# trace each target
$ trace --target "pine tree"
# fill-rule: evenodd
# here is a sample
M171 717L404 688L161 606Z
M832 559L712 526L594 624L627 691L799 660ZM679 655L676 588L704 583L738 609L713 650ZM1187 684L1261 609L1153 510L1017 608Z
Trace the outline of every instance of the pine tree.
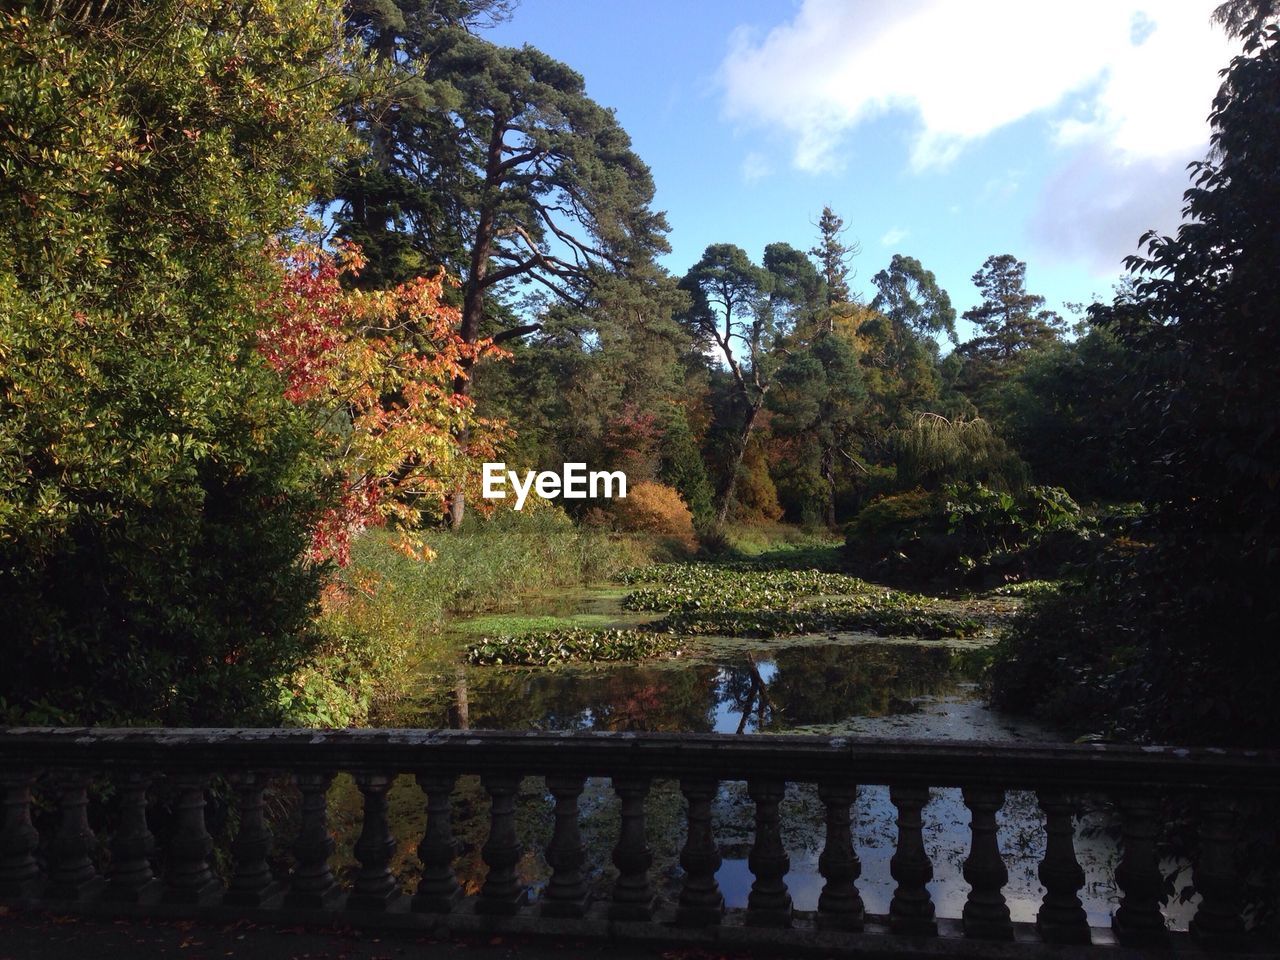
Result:
M829 206L825 206L816 225L820 234L819 243L808 252L818 260L821 275L826 283L826 300L828 307L850 301L851 293L848 282L851 278L848 260L862 252L859 242L844 243L840 237L847 230L842 219Z

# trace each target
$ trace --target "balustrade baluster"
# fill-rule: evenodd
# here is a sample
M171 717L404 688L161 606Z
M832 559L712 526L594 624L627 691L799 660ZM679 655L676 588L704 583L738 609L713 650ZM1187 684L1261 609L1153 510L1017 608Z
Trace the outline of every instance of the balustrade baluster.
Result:
M23 771L5 771L0 774L0 795L3 799L3 824L0 828L0 898L23 898L34 894L39 885L41 877L39 865L35 855L39 844L39 835L31 820L32 787L35 781L35 773Z
M334 850L334 842L329 831L327 819L327 793L333 779L333 773L300 773L294 778L301 792L300 829L293 846L295 865L290 878L290 886L284 901L287 908L324 909L332 905L341 895L328 864Z
M971 886L971 891L963 909L963 928L966 936L985 939L1008 940L1014 938L1008 905L1001 890L1008 881L1008 874L998 843L996 816L1005 799L1003 790L965 787L962 797L971 814L971 849L963 868L963 875Z
M1155 847L1157 801L1154 796L1134 794L1120 798L1119 803L1122 813L1122 858L1115 872L1115 878L1123 893L1120 904L1112 919L1112 930L1124 946L1158 945L1167 941L1168 933L1161 910L1164 887Z
M817 922L821 928L860 931L864 926L864 905L855 883L861 872L861 866L853 845L850 823L850 809L856 799L857 786L849 783L825 782L818 786L819 797L826 809L826 826L824 848L819 859L819 871L826 881L819 896Z
M1211 799L1203 803L1201 809L1202 820L1199 833L1200 851L1193 868L1193 882L1202 899L1189 926L1191 933L1203 944L1214 949L1230 949L1238 946L1244 932L1240 884L1235 866L1234 847L1235 838L1233 809L1227 800Z
M448 774L421 774L415 779L427 797L425 831L417 852L423 866L420 882L412 902L412 909L417 912L432 913L449 913L462 894L451 865L458 851L453 835L451 817L452 794L456 783L456 777Z
M649 881L648 872L654 858L647 844L645 813L645 802L650 786L649 780L641 778L615 778L612 784L621 801L619 840L612 853L612 860L620 873L614 887L609 913L611 919L630 920L646 920L651 918L655 899Z
M1046 841L1045 854L1037 872L1046 892L1035 923L1044 941L1061 944L1088 944L1091 939L1087 918L1078 895L1086 879L1074 851L1073 815L1075 806L1071 798L1057 792L1039 791L1039 804L1046 816Z
M553 871L543 896L541 915L552 917L581 917L586 910L587 890L581 869L585 856L580 832L578 800L584 788L584 778L577 776L547 776L545 785L555 800L553 834L545 853L547 862Z
M928 787L890 786L890 799L897 809L897 847L890 861L890 873L897 883L890 905L890 926L893 933L916 936L934 936L937 932L934 906L926 885L933 877L932 866L924 846L921 814L930 797Z
M394 905L401 897L396 878L388 867L395 849L395 841L389 826L387 793L394 779L389 775L363 773L356 776L356 783L363 797L363 813L362 830L354 846L354 854L360 864L346 906L348 910L385 911Z
M678 904L676 922L682 926L702 926L720 923L724 910L724 900L717 883L715 875L722 862L714 838L711 820L711 805L716 795L718 784L713 778L685 778L680 781L680 788L688 804L686 841L680 855L680 864L686 873Z
M202 904L215 895L221 886L208 863L213 849L213 841L207 830L205 820L207 776L202 774L184 774L173 778L177 798L174 807L174 817L164 874L163 902L175 904Z
M491 797L491 819L489 835L482 849L482 857L489 868L476 905L477 913L493 915L508 915L517 912L527 899L527 893L518 881L516 868L523 852L515 831L515 803L521 781L521 776L508 774L488 774L482 777L482 784Z
M92 858L96 842L96 838L89 825L87 816L89 775L78 772L63 772L54 778L60 813L58 826L49 849L49 883L45 891L46 898L61 900L76 900L86 898L95 893L100 883Z
M790 867L790 862L781 838L779 815L779 805L785 793L785 782L775 779L753 779L748 782L748 794L755 805L755 836L747 862L755 878L748 897L747 925L785 927L792 923L792 900L784 879Z
M119 783L119 825L111 840L111 862L104 898L112 901L136 903L146 898L160 886L152 867L151 859L155 852L155 839L149 827L147 817L148 791L154 779L152 774L133 772L125 774Z
M274 900L280 892L268 862L273 839L263 813L264 803L263 797L269 777L264 771L232 774L231 781L236 794L239 825L232 847L234 870L224 897L224 903L255 908L263 907Z

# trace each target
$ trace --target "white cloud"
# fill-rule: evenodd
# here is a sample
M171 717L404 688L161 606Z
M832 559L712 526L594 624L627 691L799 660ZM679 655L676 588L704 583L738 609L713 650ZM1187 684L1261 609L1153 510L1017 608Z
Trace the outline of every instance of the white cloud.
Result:
M1207 141L1204 118L1217 84L1217 70L1227 63L1234 47L1208 20L1217 0L1165 0L1147 5L1121 0L1081 0L1069 5L1009 0L900 0L892 5L876 0L804 0L792 20L763 34L737 30L721 71L728 117L775 130L792 139L794 165L812 173L840 168L847 135L864 120L901 110L914 118L909 161L916 171L947 165L970 143L1004 126L1043 111L1053 123L1056 140L1065 146L1105 136L1128 162L1180 154Z
M1123 257L1139 252L1138 238L1151 228L1165 235L1175 231L1180 218L1181 198L1190 181L1183 163L1151 158L1128 160L1097 145L1082 149L1048 179L1028 225L1029 236L1049 262L1083 261L1096 276L1113 276L1122 269Z
M891 228L882 235L879 242L882 246L890 247L895 245L906 239L909 234L908 230L896 226Z
M773 173L773 166L765 155L753 150L744 157L741 167L741 174L743 181L749 184L755 183L767 177Z

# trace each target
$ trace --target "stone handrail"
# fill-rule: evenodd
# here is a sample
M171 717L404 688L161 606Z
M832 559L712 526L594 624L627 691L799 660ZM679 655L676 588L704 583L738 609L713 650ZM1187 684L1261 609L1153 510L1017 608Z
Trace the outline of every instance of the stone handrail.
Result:
M584 935L638 935L734 942L728 932L744 930L781 948L985 956L994 948L1032 952L1060 944L1161 948L1194 940L1199 950L1247 947L1235 858L1234 805L1243 798L1280 795L1280 753L1096 744L1075 745L777 736L410 730L357 730L20 728L0 731L0 899L16 904L140 914L326 918L424 928L574 932ZM1122 896L1109 931L1090 928L1078 894L1085 879L1074 850L1075 797L1083 792L1110 795L1122 814L1121 858L1114 874ZM921 814L931 787L958 787L971 814L971 845L963 875L971 888L959 924L937 920L927 885L934 875L923 841ZM1038 875L1046 891L1033 928L1013 923L1002 890L1009 876L997 843L996 816L1011 788L1035 791L1046 817L1046 845ZM1169 934L1160 908L1164 890L1156 849L1157 819L1163 795L1191 795L1200 808L1199 851L1193 875L1201 900L1187 934ZM866 916L856 883L860 870L850 812L859 785L887 785L897 813L898 840L890 869L896 884L887 918ZM794 911L785 881L789 863L781 838L780 805L787 782L816 784L825 813L825 845L818 865L825 882L815 914ZM724 781L744 781L755 808L755 833L749 861L754 880L745 911L727 911L715 877L720 863L710 805ZM673 910L660 909L651 884L644 801L654 780L676 780L687 803L687 837L680 855L684 883ZM613 862L619 873L607 902L589 902L577 803L588 777L609 777L622 805ZM484 884L476 895L464 898L455 877L451 797L462 775L478 775L491 800ZM515 800L524 777L543 777L552 800L553 834L545 853L552 875L538 903L531 906L515 872L522 852L516 835ZM417 851L423 867L415 892L406 898L389 866L394 845L387 812L387 789L400 774L413 774L426 795L426 823ZM364 799L363 826L353 851L360 866L348 891L332 875L327 792L337 771L352 774ZM262 802L268 780L292 775L302 796L290 876L274 876L268 861L272 841ZM212 868L213 843L204 819L212 777L224 775L235 793L239 824L225 881ZM91 783L113 784L116 825L103 868L88 815ZM171 831L161 846L148 828L148 790L164 777L174 797ZM32 805L38 795L57 804L57 825L44 837L33 826Z

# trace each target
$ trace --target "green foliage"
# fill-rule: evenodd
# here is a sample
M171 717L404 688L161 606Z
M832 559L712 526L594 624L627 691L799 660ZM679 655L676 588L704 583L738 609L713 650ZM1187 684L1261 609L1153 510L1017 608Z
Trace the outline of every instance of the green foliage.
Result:
M863 632L892 637L910 637L923 640L961 639L973 636L982 630L983 624L976 619L946 611L930 609L927 604L897 605L878 603L870 599L843 605L814 606L795 610L741 610L673 613L651 625L652 629L665 630L683 636L731 636L763 639L814 633Z
M956 341L955 321L956 313L947 292L938 286L935 275L914 258L896 254L892 258L889 267L875 275L872 280L878 292L871 304L871 308L884 314L896 325L918 335L931 337L944 332L952 342Z
M847 528L846 557L856 569L905 574L921 578L998 575L1010 579L1057 573L1066 563L1080 563L1095 552L1103 535L1098 522L1082 516L1079 508L1062 488L1030 486L1016 495L975 484L953 484L932 493L918 490L882 498L867 505Z
M0 602L10 612L9 681L0 687L11 719L192 723L269 721L275 718L275 684L306 656L320 572L299 562L327 495L312 428L256 353L257 300L272 274L263 241L295 225L301 208L347 141L335 118L346 52L335 38L341 5L325 0L255 8L216 0L71 6L51 15L0 13Z
M661 442L661 461L658 477L678 491L690 510L696 527L705 527L714 517L714 494L705 466L689 425L685 408L672 403L668 409L667 418Z
M1117 499L1132 495L1124 437L1132 405L1127 385L1139 357L1105 328L1090 324L1077 339L1036 351L995 396L992 413L1013 448L1024 458L1033 475L1043 482L1064 486L1078 496Z
M1213 152L1209 161L1193 165L1192 187L1185 193L1185 220L1174 237L1147 236L1146 255L1127 258L1135 282L1111 306L1091 309L1091 319L1115 335L1134 357L1123 441L1151 511L1141 530L1151 549L1135 552L1122 576L1097 571L1095 595L1062 598L1088 614L1057 625L1060 647L1082 651L1066 661L1073 664L1102 642L1090 632L1096 616L1111 622L1103 636L1130 650L1142 695L1116 699L1105 718L1134 734L1178 741L1270 745L1277 735L1277 711L1258 708L1271 697L1280 674L1280 645L1262 640L1280 633L1280 550L1280 411L1273 396L1280 377L1280 274L1280 139L1274 119L1280 107L1280 33L1269 5L1237 4L1228 19L1244 38L1244 51L1231 62L1211 115ZM1011 640L1010 657L1032 665L1049 661L1053 653L1026 632ZM1029 703L1036 696L1035 682L1011 668L1006 688ZM1132 718L1115 717L1124 704L1132 705ZM1079 674L1077 687L1091 681L1089 673Z
M804 350L795 350L777 374L768 402L773 415L771 427L786 453L777 467L780 500L790 502L792 518L802 522L835 525L837 492L855 468L849 449L857 447L866 412L867 393L855 352L846 339L833 333L822 333Z
M467 648L467 662L479 664L549 665L575 661L631 660L682 653L689 637L704 636L767 638L822 632L863 632L931 640L968 637L979 633L985 625L971 617L941 608L929 597L883 589L849 576L812 569L778 569L751 562L730 562L722 564L695 563L650 565L630 571L623 579L643 586L627 595L622 604L628 609L661 612L667 615L635 629L590 630L577 628L528 631L485 638Z
M556 507L495 513L490 519L472 516L460 531L428 533L426 539L437 555L430 563L412 559L396 549L393 534L382 530L367 531L353 546L351 564L338 572L317 624L318 642L303 664L281 684L277 695L284 722L291 725L343 726L367 723L379 707L403 695L425 665L444 665L456 657L456 645L446 634L455 616L503 608L532 593L607 579L649 558L643 545L576 526ZM521 633L553 624L534 624L532 618L494 615L467 627L468 632L512 629L520 620Z
M541 509L495 511L491 518L471 517L460 531L433 531L424 538L437 555L428 563L412 559L397 551L384 531L369 531L352 548L352 565L340 575L354 589L373 587L373 603L394 618L394 628L402 636L419 644L441 631L449 616L501 609L521 596L543 590L608 580L647 558L644 545L574 524L561 509L549 506Z
M799 598L826 595L838 596L864 594L876 589L864 581L838 573L826 573L813 569L791 570L767 570L745 569L740 565L696 563L649 566L628 572L625 577L626 582L649 585L626 595L622 606L632 610L671 611L682 610L785 609L793 605Z
M1005 636L997 646L988 676L994 706L1038 717L1080 735L1089 733L1123 737L1138 734L1137 711L1144 687L1133 669L1142 654L1135 607L1116 602L1131 585L1124 566L1111 563L1105 578L1096 576L1085 582L1063 584L1057 589L1038 591L1027 597Z
M934 489L949 483L980 483L998 490L1017 492L1025 486L1029 478L1027 468L1015 452L981 419L951 421L933 414L919 416L910 427L897 432L895 439L898 484L902 487Z
M639 630L613 629L601 631L570 629L512 636L487 637L467 649L465 656L467 662L479 665L534 665L545 666L578 661L625 661L645 659L660 655L679 655L681 642L671 635Z
M1014 372L1028 355L1059 340L1064 323L1058 314L1044 308L1045 300L1043 296L1028 293L1025 288L1026 264L1009 254L990 256L972 279L984 298L979 305L965 312L964 319L977 326L981 333L959 347L957 353L963 360L960 385L963 392L985 413L992 402L992 392Z

